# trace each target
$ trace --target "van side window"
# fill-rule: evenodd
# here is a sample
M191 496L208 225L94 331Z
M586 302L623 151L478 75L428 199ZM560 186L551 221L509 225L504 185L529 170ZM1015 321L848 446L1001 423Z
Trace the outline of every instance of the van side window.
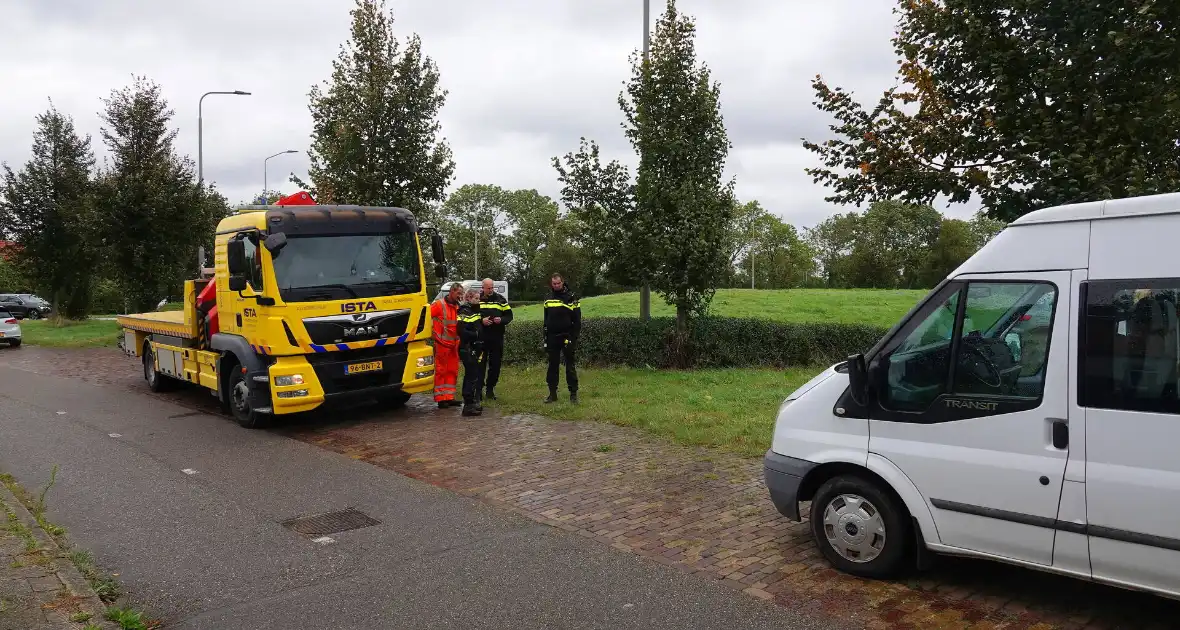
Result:
M1028 398L1040 398L1043 389L1049 337L1056 294L1054 286L1044 283L1004 283L974 282L969 285L961 337L956 360L953 393Z
M1180 280L1134 280L1130 281L1093 281L1084 284L1085 303L1082 326L1082 383L1079 389L1079 404L1086 407L1133 411L1180 414L1180 396L1178 392L1178 364L1180 360L1180 325L1177 314L1177 300L1180 295Z
M880 406L891 411L924 412L944 393L1038 400L1043 392L1050 334L1057 292L1052 284L1040 282L970 282L964 289L950 295L884 357L885 383L879 395Z

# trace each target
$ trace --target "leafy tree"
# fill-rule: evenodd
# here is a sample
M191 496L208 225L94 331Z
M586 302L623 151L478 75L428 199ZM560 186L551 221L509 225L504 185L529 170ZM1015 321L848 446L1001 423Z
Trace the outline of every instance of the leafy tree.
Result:
M9 222L9 226L19 245L16 265L5 260L4 291L16 291L26 287L15 287L15 281L24 275L52 302L57 312L69 318L84 318L88 312L93 271L96 255L92 230L94 215L92 174L95 161L89 136L83 137L77 133L72 119L51 106L49 110L37 116L30 160L16 174L7 164L1 165L3 180L0 184L0 210Z
M496 185L467 184L454 191L441 206L437 214L437 224L444 235L448 250L447 259L455 279L479 279L483 277L503 278L505 273L504 255L501 251L502 234L509 226L508 217L503 208L506 192ZM478 267L475 257L478 251Z
M193 161L176 153L174 143L177 131L170 127L173 114L156 83L138 76L130 86L114 91L104 101L102 136L110 154L110 163L99 171L96 184L97 225L103 240L109 271L124 289L129 309L150 311L162 297L178 298L181 282L193 275L198 247L211 245L215 224L229 212L224 197L211 188L196 185Z
M562 184L561 201L584 228L581 234L572 235L588 252L593 260L599 261L599 269L591 276L583 280L591 280L601 272L609 279L619 284L636 286L641 282L640 273L646 262L642 243L632 238L629 229L636 215L634 183L627 167L616 160L603 164L599 144L581 137L578 151L569 153L563 158L554 157L551 162L558 173L558 181ZM586 286L579 285L580 290L586 291Z
M1010 221L1038 207L1180 190L1180 47L1175 44L1175 27L1180 19L1180 2L1151 1L1094 3L1081 0L901 0L895 12L900 17L894 48L899 57L901 86L888 91L868 110L843 89L830 87L820 76L813 81L817 107L835 117L832 140L804 142L823 164L807 172L832 190L829 201L846 204L893 198L926 205L942 194L959 203L977 194L991 218Z
M755 228L758 235L744 255L739 274L743 278L742 286L749 287L752 268L755 288L766 289L785 289L805 286L817 271L816 252L806 240L800 237L794 226L784 222L775 215L765 214L756 221Z
M576 230L564 229L558 206L555 201L533 189L505 192L503 199L503 208L512 227L511 233L503 236L501 248L507 265L506 276L515 295L542 298L546 292L549 275L557 270L571 276L571 282L577 279L579 292L584 295L584 287L580 283L585 277L585 269L557 269L549 266L577 259L569 256L563 261L554 260L554 251L558 249L581 252L582 248L577 244L578 236L584 233L584 226L578 225ZM576 221L576 217L568 217L565 222Z
M942 221L937 237L928 254L920 279L920 286L933 287L937 284L977 251L976 240L969 223L961 220L946 218Z
M816 254L818 265L826 287L831 288L850 287L849 272L847 262L857 238L858 223L860 216L856 213L850 212L845 214L838 214L829 217L814 227L806 230L805 238Z
M735 201L732 216L728 226L725 248L728 255L728 270L731 277L726 279L725 284L732 284L736 278L735 269L738 265L740 257L747 256L765 234L768 228L770 216L757 200L744 203ZM740 286L749 286L748 275L746 280Z
M318 202L404 207L420 215L428 215L432 202L441 202L455 170L452 153L445 140L439 138L440 126L436 118L446 98L435 62L423 54L419 36L411 35L403 47L393 32L393 16L385 12L385 0L357 0L352 15L351 37L334 61L332 76L323 88L314 85L309 95L313 126L309 172L310 186L292 175L292 181L313 193Z
M627 225L629 245L638 248L637 268L654 290L677 309L678 333L686 334L688 317L706 311L715 291L717 279L724 274L730 255L724 248L733 208L732 182L723 182L723 170L730 146L720 110L720 89L705 65L696 62L694 19L678 12L675 0L668 0L666 11L657 22L648 60L633 54L632 77L618 100L625 116L624 132L639 155L635 190L636 208Z

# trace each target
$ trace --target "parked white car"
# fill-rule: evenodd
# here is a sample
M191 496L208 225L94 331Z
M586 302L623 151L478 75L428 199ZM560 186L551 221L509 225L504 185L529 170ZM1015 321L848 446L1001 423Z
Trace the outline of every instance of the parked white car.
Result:
M13 347L17 347L21 345L22 339L22 331L18 319L11 313L0 309L0 343L6 343Z
M1180 596L1180 346L1180 263L1172 255L1180 229L1180 193L1055 207L1033 212L1014 222L939 285L868 352L831 367L791 394L780 406L772 445L764 460L766 484L780 514L801 521L800 503L810 501L811 532L825 557L839 569L865 577L886 577L928 557L927 551L985 558L1174 597Z

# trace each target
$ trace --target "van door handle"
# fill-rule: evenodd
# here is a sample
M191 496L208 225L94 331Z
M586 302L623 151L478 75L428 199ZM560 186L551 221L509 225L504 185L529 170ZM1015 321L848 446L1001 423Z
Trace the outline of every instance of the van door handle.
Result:
M1067 449L1069 444L1069 436L1068 421L1060 419L1051 419L1051 435L1053 447L1062 450Z

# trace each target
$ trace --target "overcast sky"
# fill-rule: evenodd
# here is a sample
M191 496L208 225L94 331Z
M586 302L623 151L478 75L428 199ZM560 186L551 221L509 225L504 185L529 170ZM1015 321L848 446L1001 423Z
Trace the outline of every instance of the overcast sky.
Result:
M206 91L241 89L253 96L209 96L204 105L204 163L206 179L215 182L233 204L251 200L263 188L263 158L290 148L300 152L269 160L269 185L293 192L288 173L305 174L311 125L306 96L311 85L325 80L341 43L348 37L351 0L205 0L198 2L147 0L0 0L0 73L7 87L0 91L0 159L17 168L27 158L35 116L46 109L48 97L94 138L97 155L103 155L99 132L100 99L140 74L157 81L175 112L179 151L197 159L197 98ZM629 73L628 55L642 45L642 0L389 0L399 34L420 33L426 53L438 63L449 99L440 117L457 163L455 186L473 182L536 189L556 197L558 186L549 158L576 149L580 135L599 141L608 155L633 163L635 158L621 131L617 97ZM801 147L800 137L824 137L830 119L811 105L810 79L819 72L832 83L854 89L862 102L870 102L894 82L895 61L889 41L894 31L893 0L680 0L678 7L697 18L698 53L721 83L723 114L733 146L727 163L742 200L754 199L792 223L805 227L840 209L823 202L825 192L802 171L816 159ZM653 25L665 2L652 0Z

